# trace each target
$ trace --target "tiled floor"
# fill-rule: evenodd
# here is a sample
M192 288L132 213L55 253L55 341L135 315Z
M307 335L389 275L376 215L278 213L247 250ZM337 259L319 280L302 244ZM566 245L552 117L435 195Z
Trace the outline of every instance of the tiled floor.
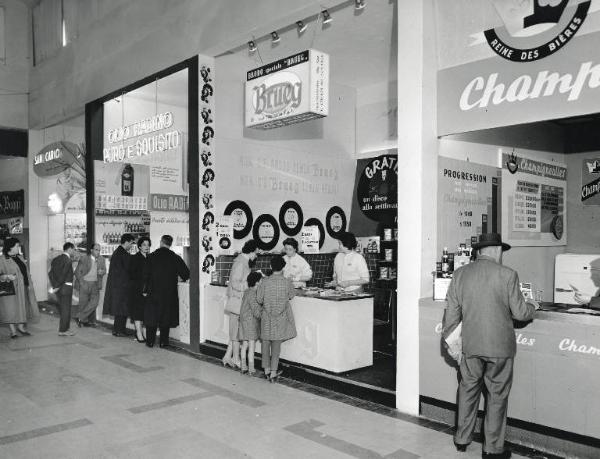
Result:
M0 331L0 458L7 458L249 458L424 458L481 457L481 446L474 443L464 455L455 452L450 434L321 396L308 390L298 390L292 381L272 385L261 379L246 377L208 362L157 348L149 349L129 338L115 338L104 329L79 329L76 338L57 337L57 319L44 315L40 323L30 327L34 336L10 340L4 327Z

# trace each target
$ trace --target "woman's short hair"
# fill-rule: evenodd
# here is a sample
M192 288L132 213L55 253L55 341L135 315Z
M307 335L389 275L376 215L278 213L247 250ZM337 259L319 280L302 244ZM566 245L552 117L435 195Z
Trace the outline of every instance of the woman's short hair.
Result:
M122 244L135 241L135 237L131 234L127 233L122 235L120 240L120 244Z
M357 246L357 242L356 238L354 234L350 232L344 232L339 236L339 240L342 244L345 247L350 250L354 250Z
M247 254L253 253L254 252L258 249L258 245L256 241L252 239L253 240L247 240L242 249L242 253Z
M262 274L259 272L251 272L247 277L247 283L249 287L254 287L262 278Z
M149 246L151 246L151 242L150 238L146 236L143 236L138 239L137 244L138 248L141 248L142 244L146 241L148 242Z
M274 255L270 262L270 265L273 271L281 271L286 265L286 263L284 259L281 255Z
M283 245L286 246L286 245L290 246L294 248L297 253L298 249L298 245L299 247L297 240L293 238L287 238L283 241Z
M16 245L20 244L20 241L16 238L12 237L8 237L10 238L5 239L3 244L2 251L3 255L8 258L10 250L12 250Z

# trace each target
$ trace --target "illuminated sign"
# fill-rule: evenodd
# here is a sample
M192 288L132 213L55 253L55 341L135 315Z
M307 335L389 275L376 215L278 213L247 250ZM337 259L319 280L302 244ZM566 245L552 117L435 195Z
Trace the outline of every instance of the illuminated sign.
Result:
M246 100L245 123L246 127L262 129L270 129L323 117L328 115L329 78L329 55L315 50L307 50L249 71L247 73L245 96Z

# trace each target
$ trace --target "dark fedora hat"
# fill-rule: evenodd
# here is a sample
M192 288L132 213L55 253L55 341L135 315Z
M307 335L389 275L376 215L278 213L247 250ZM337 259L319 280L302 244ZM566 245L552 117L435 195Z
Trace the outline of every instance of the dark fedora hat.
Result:
M507 251L511 249L510 245L502 242L500 234L496 233L484 233L479 236L479 241L471 246L473 250L478 250L484 247L493 246L502 246L503 251Z

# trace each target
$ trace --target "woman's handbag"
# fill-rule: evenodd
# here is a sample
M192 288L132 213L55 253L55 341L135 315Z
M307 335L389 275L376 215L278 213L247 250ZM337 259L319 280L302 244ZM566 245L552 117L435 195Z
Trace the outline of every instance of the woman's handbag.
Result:
M12 296L16 295L15 287L13 281L8 280L6 281L0 281L0 297L8 296Z
M225 306L224 308L226 313L229 313L239 315L240 313L242 301L242 297L240 296L227 296L225 302ZM234 293L235 295L235 292L231 292Z

